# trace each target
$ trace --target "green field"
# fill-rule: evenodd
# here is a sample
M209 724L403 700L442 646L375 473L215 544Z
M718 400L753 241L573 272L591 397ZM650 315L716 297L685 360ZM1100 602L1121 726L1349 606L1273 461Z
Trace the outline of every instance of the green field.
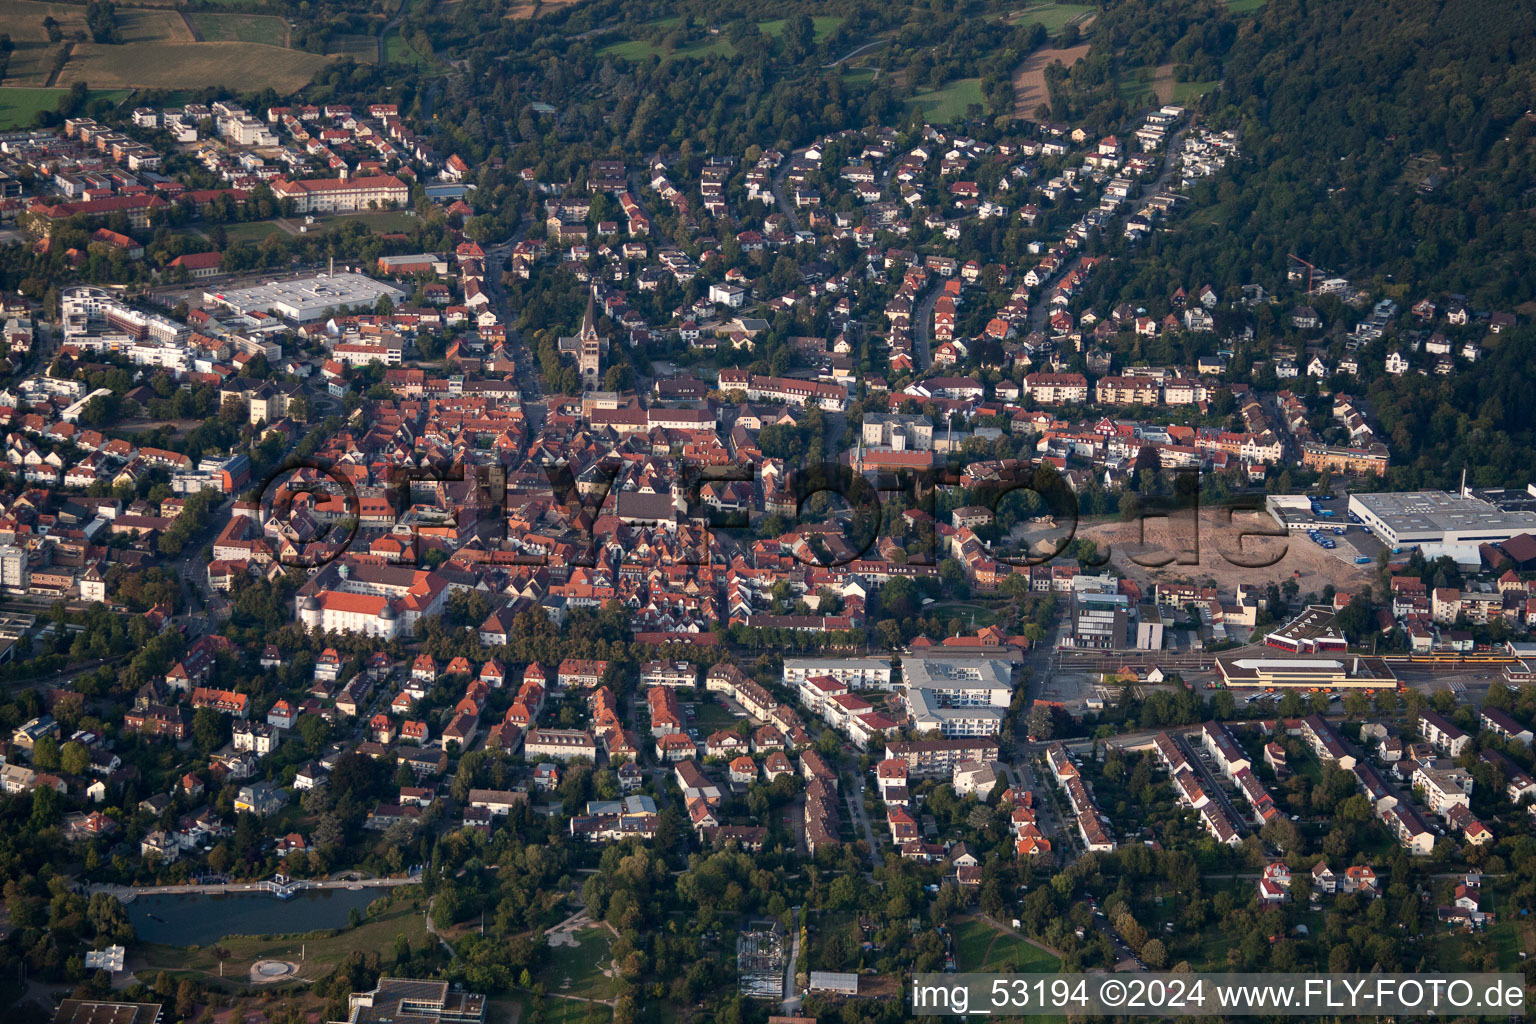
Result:
M409 44L401 34L399 28L390 30L385 37L385 59L387 63L409 64L421 68L431 67L434 63L430 58L420 53Z
M841 26L845 19L840 16L814 16L812 20L814 29L814 38L817 43L821 42L833 33ZM757 22L758 29L773 38L779 38L782 34L788 19L780 19Z
M262 959L290 959L298 962L302 947L303 958L297 978L310 981L324 976L351 952L375 952L392 949L397 935L405 935L414 949L422 949L430 942L422 907L415 896L397 894L384 898L389 901L377 917L370 916L362 923L327 937L298 939L288 938L231 937L218 944L230 954L223 962L223 977L230 981L244 981L252 964ZM129 959L145 962L144 971L165 970L178 977L192 977L200 981L219 977L220 965L213 946L184 948L145 943L130 946Z
M317 218L317 223L311 230L322 230L348 223L354 222L363 224L376 233L390 233L408 231L421 223L412 212L401 210L386 210L377 212L352 214L321 218Z
M1255 11L1264 5L1265 0L1226 0L1228 9L1234 13L1247 13Z
M3 87L0 91L0 131L32 126L35 114L41 111L55 111L60 99L69 90L57 88L50 89L38 88ZM128 90L92 90L89 96L93 99L104 97L119 103L129 95Z
M510 1024L514 1019L521 1022L529 1021L533 1011L534 996L524 991L487 1001L486 1024ZM584 1024L588 1013L592 1008L591 1004L546 995L543 1005L542 1021L546 1024Z
M1219 83L1213 79L1208 81L1176 82L1172 85L1171 102L1180 105L1186 105L1194 102L1207 93L1215 89Z
M1013 24L1028 25L1038 23L1044 25L1048 33L1055 35L1071 21L1096 13L1096 8L1088 5L1065 3L1038 4L1026 9L1017 16L1010 19Z
M876 69L869 67L850 67L845 64L842 68L841 75L845 83L861 85L874 82L876 74Z
M281 47L287 47L287 29L283 19L274 16L209 12L197 12L190 15L194 24L206 41L231 41L263 44Z
M1060 959L1013 935L999 930L985 921L973 918L960 922L955 929L955 953L957 970L964 972L997 971L1002 972L1047 972L1059 970Z
M610 964L611 933L604 927L587 927L576 933L577 947L563 946L553 947L552 964L540 970L537 980L544 984L548 993L602 1000L615 998L622 986L616 979L605 976L603 972ZM569 1001L550 999L550 1004Z
M632 40L611 44L603 48L600 53L631 61L640 61L655 57L667 61L680 58L704 58L712 56L733 56L736 52L735 48L725 37L713 37L706 40L668 52L661 46L645 40Z
M934 123L945 123L963 120L967 115L967 107L971 104L982 104L981 78L956 79L937 90L927 90L916 93L904 102L908 110L921 109L928 120Z
M272 220L262 221L230 223L223 225L228 242L232 244L239 242L251 242L259 244L272 234L277 234L284 238L288 237L289 233L285 231Z
M733 56L737 52L735 46L723 36L712 36L669 52L661 45L643 39L621 41L604 46L598 53L632 61L641 61L656 57L665 61L680 58L704 58L714 56ZM845 19L840 16L817 16L812 18L815 40L819 43L838 29ZM788 19L774 19L758 22L757 27L768 36L778 39L782 34ZM645 23L647 28L668 28L678 23L680 19L674 16Z

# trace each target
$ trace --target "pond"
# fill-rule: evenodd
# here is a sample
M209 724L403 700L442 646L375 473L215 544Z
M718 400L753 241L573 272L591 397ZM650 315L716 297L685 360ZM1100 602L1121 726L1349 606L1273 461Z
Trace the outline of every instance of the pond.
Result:
M367 887L359 890L343 889L306 890L285 901L265 892L222 894L160 894L139 896L125 907L141 941L177 946L208 946L230 935L260 935L299 933L347 926L353 908L364 911L371 902L390 893L387 888Z

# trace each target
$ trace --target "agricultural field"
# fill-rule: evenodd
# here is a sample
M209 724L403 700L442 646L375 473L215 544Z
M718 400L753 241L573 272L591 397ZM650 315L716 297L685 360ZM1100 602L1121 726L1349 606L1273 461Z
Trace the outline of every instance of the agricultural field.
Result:
M51 16L56 20L65 39L85 27L84 6L37 2L33 0L0 0L0 24L10 36L14 46L5 80L7 86L43 86L47 84L55 57L63 43L50 42L43 24L44 19Z
M197 12L189 15L193 25L202 40L213 42L242 42L284 47L288 46L288 28L283 19L274 16L210 12Z
M160 88L200 89L214 81L238 81L252 90L270 87L281 92L292 92L307 84L326 59L281 48L287 32L280 18L239 14L197 14L192 22L208 42L198 42L186 18L170 9L119 8L117 16L124 43L111 45L83 42L74 44L69 60L51 81L54 63L62 44L49 43L42 19L52 16L66 37L84 29L84 7L23 0L0 0L0 24L5 25L16 47L6 79L7 86L66 87L78 81L103 89Z
M199 88L211 81L237 81L250 90L270 88L282 93L294 92L311 82L316 72L328 62L326 57L278 47L236 42L165 42L122 46L78 45L57 81L62 86L78 81L112 88Z
M1044 70L1057 60L1069 68L1089 52L1089 44L1083 43L1073 47L1062 49L1040 49L1029 55L1018 67L1013 77L1014 97L1014 118L1031 118L1035 110L1040 104L1049 102L1049 95Z
M349 57L361 63L375 63L378 57L377 36L365 34L344 34L331 37L331 55L336 56Z
M942 89L920 91L905 101L908 110L921 109L928 120L936 124L963 120L967 115L967 109L970 105L983 103L980 78L964 78L947 83Z

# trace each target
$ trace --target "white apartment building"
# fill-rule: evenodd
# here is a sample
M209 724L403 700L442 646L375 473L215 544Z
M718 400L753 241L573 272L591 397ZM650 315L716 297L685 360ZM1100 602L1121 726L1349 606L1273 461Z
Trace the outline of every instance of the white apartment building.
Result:
M846 685L852 690L863 689L875 689L888 690L892 688L892 664L889 659L867 658L835 659L811 658L788 658L783 661L783 681L786 686L798 688L805 679L817 676L829 676Z

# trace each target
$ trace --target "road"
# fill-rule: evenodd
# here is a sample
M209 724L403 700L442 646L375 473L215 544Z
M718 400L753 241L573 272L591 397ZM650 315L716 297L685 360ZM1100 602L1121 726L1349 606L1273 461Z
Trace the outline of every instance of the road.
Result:
M218 623L229 615L230 603L208 585L206 570L207 565L202 552L209 537L217 537L230 520L232 508L239 494L231 493L217 506L209 510L208 525L197 537L189 540L181 556L173 563L181 585L183 600L187 608L187 634L193 637L212 632ZM195 605L192 597L194 590L202 600ZM203 610L199 612L193 610L200 605Z
M943 288L944 280L940 279L921 299L913 312L913 352L918 372L926 371L931 365L929 338L934 308Z
M783 991L785 996L780 1005L781 1015L790 1017L798 1015L803 1001L796 991L795 980L795 967L798 961L800 946L799 906L792 910L792 922L790 930L791 940L791 949L785 965L785 974Z
M541 426L546 410L543 385L538 376L534 352L514 325L515 317L510 306L503 280L503 261L515 246L526 237L531 222L525 221L518 225L517 229L503 242L486 247L486 273L485 288L499 319L506 326L508 349L517 365L515 376L521 394L524 414L527 419L530 436L536 435Z
M827 64L821 66L823 70L829 70L868 51L878 48L888 41L882 38L876 39L856 46L846 54Z
M798 233L802 229L797 211L787 199L783 187L793 159L803 151L798 151L785 158L773 172L771 183L772 193L779 211L784 214L789 223L792 232Z
M862 774L855 774L854 785L841 787L852 818L857 825L861 827L870 849L870 862L872 867L879 864L879 844L864 806L865 783Z

